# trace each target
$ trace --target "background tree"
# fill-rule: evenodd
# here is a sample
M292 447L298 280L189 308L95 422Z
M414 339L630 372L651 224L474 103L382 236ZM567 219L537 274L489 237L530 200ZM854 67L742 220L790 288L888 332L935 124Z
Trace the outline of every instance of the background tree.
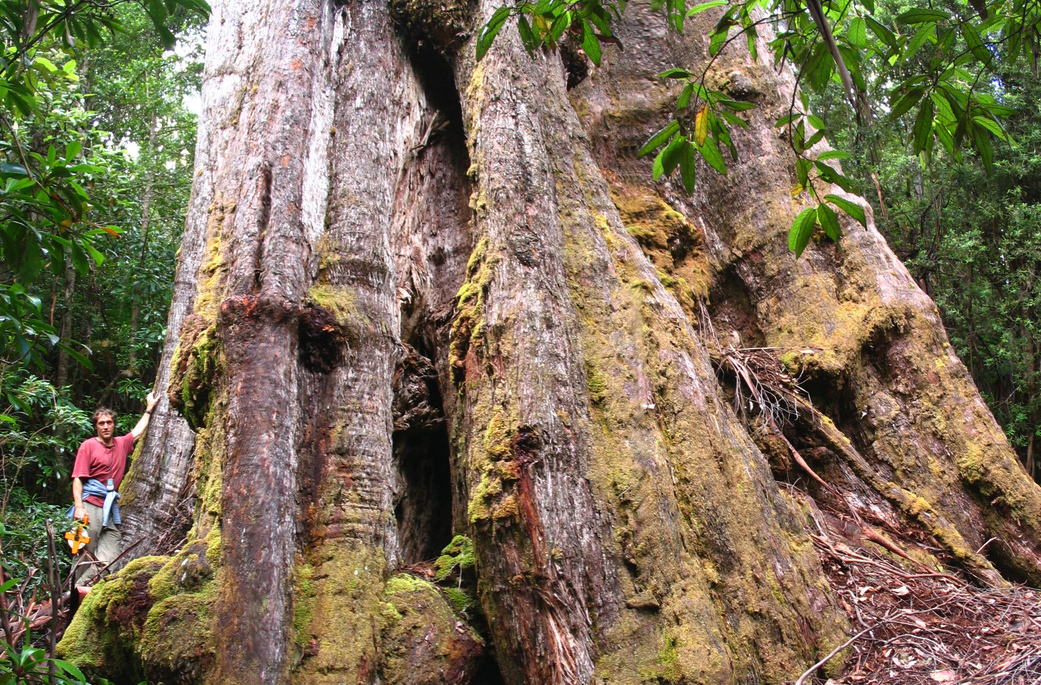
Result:
M840 90L833 86L812 103L826 125L829 139L853 153L844 163L848 174L859 181L873 205L880 230L921 287L936 301L953 344L1019 454L1028 472L1036 479L1038 475L1033 445L1038 423L1036 335L1036 270L1037 202L1035 158L1038 130L1038 76L1028 61L999 68L978 85L981 95L1016 113L1006 120L1003 130L1011 142L994 146L989 163L973 150L960 150L955 156L942 149L920 154L908 140L917 121L914 112L885 117L867 128L843 113ZM865 68L865 77L875 84L872 93L883 93L892 68L887 62ZM896 64L905 78L923 67L929 51L928 42L920 51ZM880 5L878 10L894 15L909 8ZM884 102L868 99L876 111L884 109Z
M48 555L46 528L63 518L69 495L68 475L76 445L92 431L87 413L98 399L134 409L157 359L151 349L162 336L162 317L170 296L163 263L172 263L189 185L195 126L181 104L193 81L190 61L163 51L174 43L170 27L189 33L193 14L206 10L204 2L181 0L169 3L5 2L0 9L0 151L0 398L0 469L3 483L0 505L3 569L0 615L4 628L0 675L16 681L81 682L82 674L53 660L53 637L62 626L52 624L45 635L26 636L19 611L60 597L69 557ZM107 80L136 67L120 59L146 55L151 59L152 90L134 94L122 83L125 107L147 105L157 126L143 158L126 153L138 147L132 113L124 109L114 118L111 92L104 94L110 110L98 113L88 103L91 77L100 71ZM164 214L150 223L140 220L133 197L143 178L164 193L152 204ZM95 356L86 344L94 330L107 331L89 320L91 310L116 327L111 340L94 348L103 353ZM117 58L98 48L103 38L128 29L136 34ZM126 365L126 350L145 358L135 371L110 384L115 365ZM134 335L134 311L148 330L148 336ZM107 362L91 367L90 356ZM133 255L134 262L124 266L125 253ZM57 564L50 576L48 558Z
M167 276L182 229L194 148L194 116L184 109L184 98L198 87L190 49L182 57L165 50L152 20L138 4L123 4L104 12L91 7L86 16L105 16L105 24L120 27L108 46L63 46L61 34L43 34L21 61L11 61L7 73L23 100L9 100L3 115L9 136L4 140L7 152L3 265L2 300L12 307L1 316L5 354L0 381L11 406L3 415L16 433L52 436L52 442L26 451L22 496L52 501L67 499L59 478L67 475L71 454L83 433L66 436L69 425L51 422L48 413L36 413L21 389L53 385L50 391L61 402L92 408L98 401L126 412L136 411L154 373L171 287ZM189 35L199 23L183 7L172 27ZM8 57L20 51L20 24L8 23ZM51 215L32 209L42 197L53 203ZM44 13L38 27L51 26L55 15ZM77 196L78 213L62 214ZM39 194L39 184L49 184L47 193ZM138 199L154 194L150 203ZM36 174L37 186L26 174Z

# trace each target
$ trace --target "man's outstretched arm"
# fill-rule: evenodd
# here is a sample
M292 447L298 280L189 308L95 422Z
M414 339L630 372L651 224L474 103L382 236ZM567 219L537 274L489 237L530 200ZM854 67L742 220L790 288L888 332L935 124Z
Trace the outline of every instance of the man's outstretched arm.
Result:
M74 502L74 519L81 520L86 514L82 496L83 490L83 481L79 478L72 478L72 490Z
M145 433L148 427L151 414L159 399L154 391L149 393L146 399L146 409L144 413L132 430L131 433L135 442Z

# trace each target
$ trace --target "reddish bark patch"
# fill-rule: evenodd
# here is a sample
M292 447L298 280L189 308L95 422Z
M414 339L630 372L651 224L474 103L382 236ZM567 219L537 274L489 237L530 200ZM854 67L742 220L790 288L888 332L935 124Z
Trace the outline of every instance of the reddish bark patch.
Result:
M140 629L143 625L149 609L153 603L148 587L148 583L153 574L147 573L139 573L133 577L132 583L127 593L125 601L119 602L114 602L109 605L108 616L109 621L118 624L121 629L128 631L135 629Z

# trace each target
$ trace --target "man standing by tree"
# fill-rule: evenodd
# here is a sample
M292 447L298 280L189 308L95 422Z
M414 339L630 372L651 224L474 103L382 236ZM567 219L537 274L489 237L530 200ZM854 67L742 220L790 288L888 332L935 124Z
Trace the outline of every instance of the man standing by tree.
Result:
M88 533L90 540L78 557L75 572L75 583L82 596L88 591L87 585L97 574L99 568L111 563L120 554L121 534L118 527L121 522L118 505L119 494L118 490L126 470L127 460L133 449L133 445L147 430L151 414L159 399L153 391L147 396L145 412L129 434L114 438L116 412L104 407L97 408L92 417L97 435L83 442L78 450L72 473L72 485L74 505L69 511L76 521L88 516Z

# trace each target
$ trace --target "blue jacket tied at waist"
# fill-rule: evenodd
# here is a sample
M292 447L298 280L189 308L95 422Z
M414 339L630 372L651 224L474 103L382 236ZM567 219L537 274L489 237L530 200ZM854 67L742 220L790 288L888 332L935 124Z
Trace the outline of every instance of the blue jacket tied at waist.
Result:
M110 521L115 525L121 525L121 519L117 500L120 498L119 492L114 489L110 490L102 483L98 480L92 478L85 481L82 494L84 499L89 496L94 496L104 498L103 515L103 526L108 526ZM75 509L75 504L67 510L66 516L70 519L74 517Z

